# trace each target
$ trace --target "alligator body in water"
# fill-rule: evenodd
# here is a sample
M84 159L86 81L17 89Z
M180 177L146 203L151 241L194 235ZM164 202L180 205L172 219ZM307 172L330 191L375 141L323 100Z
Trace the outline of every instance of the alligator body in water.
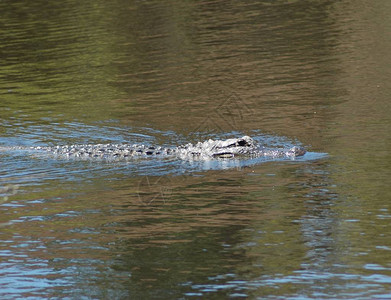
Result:
M306 153L305 149L296 146L289 149L270 149L257 144L250 136L242 136L244 137L224 140L209 140L192 144L191 143L175 147L153 147L140 144L95 144L57 146L31 147L27 149L37 152L49 153L56 156L66 158L89 159L118 160L155 156L162 157L176 157L181 159L190 160L225 159L244 157L288 158L293 159ZM25 150L28 148L18 147L16 149Z

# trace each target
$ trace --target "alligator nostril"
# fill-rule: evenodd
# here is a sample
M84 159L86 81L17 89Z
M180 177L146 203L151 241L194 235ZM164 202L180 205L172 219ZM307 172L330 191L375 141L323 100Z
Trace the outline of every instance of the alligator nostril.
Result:
M306 150L304 148L300 147L294 146L292 149L295 156L302 156L306 154Z

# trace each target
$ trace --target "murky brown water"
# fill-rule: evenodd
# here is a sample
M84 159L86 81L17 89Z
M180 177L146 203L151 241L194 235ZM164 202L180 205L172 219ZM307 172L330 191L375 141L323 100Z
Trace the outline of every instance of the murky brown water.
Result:
M391 297L391 231L390 146L391 2L384 0L369 3L363 0L322 1L246 1L241 3L222 1L79 1L67 0L60 2L2 0L0 7L0 146L124 142L175 145L213 138L223 138L247 134L270 146L301 144L311 152L305 159L294 161L219 163L152 160L121 162L72 161L40 158L20 153L0 152L0 298L143 299L231 298L360 299Z

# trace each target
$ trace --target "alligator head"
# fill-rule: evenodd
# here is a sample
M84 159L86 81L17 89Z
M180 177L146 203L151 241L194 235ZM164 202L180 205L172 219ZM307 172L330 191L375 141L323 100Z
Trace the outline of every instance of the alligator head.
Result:
M256 149L255 142L251 137L247 136L242 136L244 137L238 138L229 139L222 141L215 141L210 150L212 158L213 157L225 158L229 158L233 157L237 155L248 153L252 149Z

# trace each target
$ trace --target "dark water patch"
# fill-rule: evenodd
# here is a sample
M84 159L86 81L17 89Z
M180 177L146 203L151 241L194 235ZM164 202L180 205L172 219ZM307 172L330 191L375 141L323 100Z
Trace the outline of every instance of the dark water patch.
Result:
M390 104L390 2L386 0L298 1L248 1L239 3L223 1L83 1L65 0L60 3L41 1L26 2L3 0L0 4L0 146L49 146L62 144L135 143L170 146L206 140L248 135L271 147L305 146L309 152L303 158L293 161L224 161L204 163L175 160L146 160L130 162L88 162L35 157L16 151L0 152L0 298L94 298L105 299L192 298L342 298L349 299L388 298L390 279L390 184Z

